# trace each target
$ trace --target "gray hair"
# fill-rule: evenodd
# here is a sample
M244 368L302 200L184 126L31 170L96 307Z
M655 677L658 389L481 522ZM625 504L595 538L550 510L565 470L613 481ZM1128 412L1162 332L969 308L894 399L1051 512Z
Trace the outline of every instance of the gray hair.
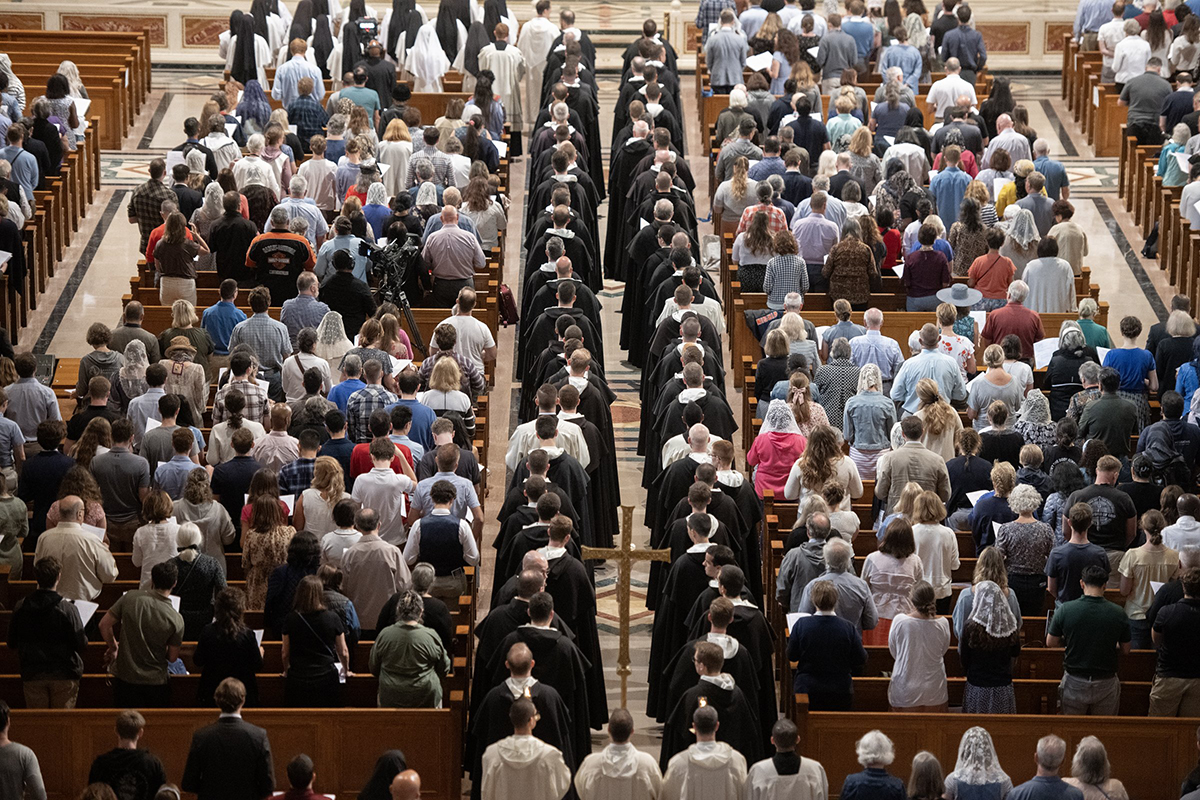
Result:
M1094 384L1098 383L1102 367L1094 361L1087 361L1080 366L1079 371L1079 376L1083 384Z
M1200 546L1190 545L1182 548L1179 552L1180 565L1184 568L1200 567Z
M1071 328L1062 332L1060 336L1060 348L1064 350L1073 351L1078 351L1086 346L1086 340L1082 331L1077 328Z
M412 589L408 589L402 593L397 602L396 611L397 620L403 622L416 622L420 620L424 612L424 601L419 593Z
M785 311L792 311L799 312L803 306L803 296L798 292L789 292L785 295L784 302Z
M823 557L828 570L835 572L845 572L849 570L853 552L850 545L839 537L827 541L823 548Z
M560 102L551 106L551 116L554 120L563 121L567 120L569 117L570 108L564 103Z
M252 154L259 154L265 148L265 137L261 134L253 134L247 141L246 149Z
M330 116L327 122L327 133L331 135L338 136L344 134L348 120L347 116L341 113Z
M881 327L883 322L883 312L877 308L869 308L864 315L864 322L867 328L875 329Z
M289 193L292 197L303 197L306 192L308 184L307 180L304 176L296 175L291 178Z
M1097 301L1089 296L1079 302L1078 312L1080 317L1084 319L1093 319L1098 312L1099 308Z
M1040 738L1036 747L1036 763L1045 770L1057 771L1066 756L1066 743L1062 738L1053 734Z
M852 353L849 340L843 337L838 337L832 344L830 351L831 357L840 359L845 358L850 358Z
M426 562L420 562L411 569L411 579L412 589L422 595L429 590L433 583L436 576L435 570L433 566Z
M664 199L660 199L654 204L653 211L654 220L668 220L672 219L674 211L674 207L670 200Z
M1083 784L1093 786L1100 786L1106 782L1110 776L1111 769L1105 746L1097 737L1089 735L1080 740L1073 757L1071 771L1072 776Z
M360 356L353 354L347 354L343 359L341 366L342 371L349 377L356 377L361 374L363 364Z
M176 546L179 553L178 557L185 562L193 562L200 553L198 549L190 549L194 547L199 548L202 544L202 535L197 525L190 522L179 524L176 537Z
M879 730L871 730L856 742L857 761L864 767L877 766L889 766L894 760L895 756L894 745L891 739ZM840 538L834 542L841 542Z
M1026 512L1034 513L1042 506L1041 494L1030 484L1020 484L1014 488L1008 497L1008 503L1012 511L1019 514Z
M1032 152L1036 155L1048 155L1050 150L1050 143L1045 139L1040 137L1034 140L1032 147Z
M1007 293L1007 299L1012 302L1023 303L1027 297L1029 292L1028 284L1022 280L1016 280L1009 285Z
M434 172L432 162L427 158L421 158L416 160L413 168L416 175L420 180L425 181L433 177Z
M5 159L0 159L0 178L7 179L11 174L11 163Z
M1196 327L1195 323L1187 312L1180 310L1173 310L1169 315L1166 325L1166 331L1169 336L1173 337L1194 336L1196 332Z
M814 193L820 191L829 192L829 178L825 175L820 175L812 179L812 185L813 184L812 188Z
M270 224L273 229L284 230L288 229L289 217L287 209L277 206L271 211L270 218Z

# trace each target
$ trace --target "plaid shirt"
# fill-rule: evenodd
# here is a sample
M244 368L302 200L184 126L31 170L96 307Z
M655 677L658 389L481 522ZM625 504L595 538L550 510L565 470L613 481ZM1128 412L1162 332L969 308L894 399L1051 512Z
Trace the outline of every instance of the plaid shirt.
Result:
M428 387L428 382L437 359L446 356L452 357L458 365L462 374L461 390L470 397L475 397L483 393L486 388L486 381L483 374L470 359L465 357L454 351L448 352L435 352L421 362L419 374L423 386Z
M785 254L772 257L767 263L763 286L767 296L768 307L781 307L787 294L793 292L799 293L802 297L809 292L809 280L806 265L797 255Z
M435 147L422 146L414 151L409 159L405 187L410 188L419 184L416 174L416 166L418 161L423 158L431 162L434 169L433 182L445 187L456 186L453 175L453 167L450 158Z
M298 497L301 493L310 487L312 482L315 464L315 459L307 458L300 458L282 467L278 475L279 490L281 495L293 495Z
M398 398L378 384L370 384L351 395L347 403L348 435L356 443L369 442L372 438L369 426L370 417L374 411L381 410L398 402Z
M168 200L178 203L175 193L162 181L151 179L136 188L130 199L128 208L129 220L136 221L140 231L139 253L145 252L151 232L158 226L163 224L161 209L162 202Z
M312 135L322 134L329 117L319 103L310 95L299 96L286 107L289 123L297 125L297 135L306 147Z
M257 357L261 367L266 370L280 370L285 359L292 354L291 338L287 327L283 323L273 319L266 313L252 315L249 319L235 326L230 336L229 347L231 352L237 346L244 343L250 345Z
M695 20L695 25L702 33L702 40L707 42L709 27L713 24L719 25L721 10L728 8L736 12L736 5L734 0L702 0L699 6Z
M267 395L267 388L265 383L254 383L244 380L233 378L218 391L214 399L213 416L214 425L227 420L230 416L224 405L224 398L230 391L235 389L241 392L245 397L246 405L242 415L245 419L261 423L267 421L270 404Z
M787 220L783 211L777 207L767 204L755 204L746 208L742 213L735 236L745 231L748 227L756 212L763 211L767 213L770 233L773 235L779 231L788 230Z

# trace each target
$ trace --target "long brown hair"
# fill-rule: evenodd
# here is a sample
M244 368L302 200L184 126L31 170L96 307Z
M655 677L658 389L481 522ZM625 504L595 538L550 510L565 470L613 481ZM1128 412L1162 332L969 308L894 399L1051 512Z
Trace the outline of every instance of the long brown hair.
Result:
M929 378L922 378L917 382L916 391L920 404L919 411L925 411L922 417L925 432L933 436L938 436L950 428L954 418L958 414L941 396L939 388L936 382Z
M214 603L214 624L219 632L228 638L233 639L240 637L247 627L244 621L247 599L245 592L239 587L228 587L217 594Z
M817 425L809 435L805 449L800 459L800 472L803 485L812 491L820 491L836 474L835 465L842 457L837 435L829 425Z
M744 244L749 251L757 256L773 252L773 239L769 227L769 220L766 212L761 210L754 213L745 233Z
M297 613L306 614L317 612L325 609L324 596L324 587L320 578L315 575L309 575L302 578L296 589L294 597L293 608Z

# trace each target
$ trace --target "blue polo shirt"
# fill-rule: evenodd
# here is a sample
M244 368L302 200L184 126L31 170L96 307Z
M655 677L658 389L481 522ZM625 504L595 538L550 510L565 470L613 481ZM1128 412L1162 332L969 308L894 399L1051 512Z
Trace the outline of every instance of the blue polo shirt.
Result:
M421 445L426 451L434 448L434 442L431 427L437 416L433 410L414 399L407 399L401 398L397 403L385 408L389 414L398 405L404 405L410 408L412 412L412 425L409 436L413 440Z
M333 386L328 395L327 399L335 404L344 415L347 411L348 398L355 392L367 386L362 380L355 378L343 381Z
M247 319L246 314L229 301L221 301L205 309L202 316L202 327L208 332L214 343L214 354L221 356L229 355L229 341L233 328L239 323Z
M859 59L866 59L871 52L874 44L875 26L869 21L864 18L843 18L841 28L842 32L851 36L855 41Z
M1045 190L1048 197L1056 201L1060 199L1061 189L1069 186L1069 180L1064 166L1059 162L1053 161L1047 156L1042 156L1034 160L1035 169L1045 176Z

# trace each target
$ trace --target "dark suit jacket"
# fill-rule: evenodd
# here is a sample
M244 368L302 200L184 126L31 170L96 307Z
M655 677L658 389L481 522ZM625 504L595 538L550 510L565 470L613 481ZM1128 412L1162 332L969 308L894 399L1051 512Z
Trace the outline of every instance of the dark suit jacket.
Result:
M181 784L184 791L195 793L199 800L261 800L271 794L275 786L272 757L266 731L237 717L220 717L216 723L194 733Z

